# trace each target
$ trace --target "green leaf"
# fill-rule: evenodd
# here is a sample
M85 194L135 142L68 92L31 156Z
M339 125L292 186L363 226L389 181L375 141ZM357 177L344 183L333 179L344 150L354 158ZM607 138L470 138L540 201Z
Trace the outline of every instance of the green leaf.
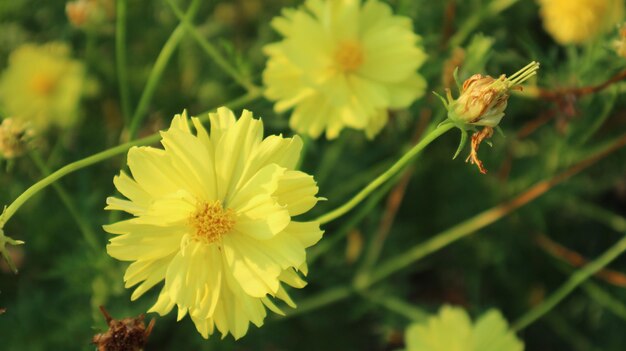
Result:
M467 142L468 138L468 134L466 130L460 129L461 133L461 138L457 149L453 157L453 160L457 158L464 148Z

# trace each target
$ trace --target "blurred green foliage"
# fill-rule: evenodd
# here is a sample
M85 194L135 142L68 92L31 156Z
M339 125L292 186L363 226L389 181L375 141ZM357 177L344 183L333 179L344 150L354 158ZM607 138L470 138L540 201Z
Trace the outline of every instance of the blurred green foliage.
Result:
M262 329L253 327L241 341L200 338L189 318L177 324L174 314L158 319L147 350L393 350L403 347L402 334L407 326L446 303L464 306L474 318L491 308L498 308L511 323L560 286L572 271L572 267L547 252L535 239L540 233L592 260L624 235L626 210L626 152L618 150L528 205L358 294L289 318L269 317ZM124 164L124 157L118 157L62 178L61 183L98 238L98 249L89 246L52 187L26 204L4 230L27 244L13 250L21 272L16 276L3 269L0 279L0 307L8 309L0 317L0 350L91 350L90 337L107 327L97 307L104 304L113 316L120 318L144 313L156 298L156 290L131 303L122 281L124 266L104 253L107 237L100 227L111 220L103 210L105 198L114 192L112 178ZM381 254L380 263L456 224L525 191L535 183L550 178L597 151L626 132L624 84L619 82L595 94L549 101L522 94L512 97L502 125L506 137L494 136L492 149L484 145L479 152L490 173L484 177L472 166L451 158L458 142L457 132L450 133L429 147L414 164L404 196ZM504 8L498 13L484 12L492 0L457 1L389 0L396 13L413 18L415 31L422 36L429 59L421 70L433 91L442 92L446 83L446 62L455 57L453 43L465 49L465 59L457 59L462 80L475 73L496 75L513 72L533 59L542 63L538 84L548 90L598 85L626 68L626 62L611 50L616 31L582 47L558 47L542 29L537 7L533 1L492 1ZM72 131L49 133L37 146L51 170L118 144L123 120L115 62L115 20L88 31L75 28L67 20L64 0L0 1L0 67L6 67L8 54L24 42L66 41L74 48L74 56L85 62L98 90L82 104L82 123ZM417 129L444 119L444 109L434 96L425 96L406 111L396 111L388 127L372 142L357 132L345 131L337 141L308 140L303 168L318 179L321 195L330 199L314 208L314 217L340 205L390 165L409 147ZM626 303L626 286L593 277L543 318L518 334L529 350L624 350L626 317L620 310ZM152 99L141 135L165 127L170 117L186 108L193 114L215 108L245 93L186 34L168 64ZM225 0L202 3L194 22L200 32L241 72L259 84L265 60L260 47L279 38L268 25L282 7L299 5L297 1ZM291 295L303 306L323 292L350 284L387 211L387 186L340 220L330 224L310 266L309 286ZM127 22L128 81L132 110L136 105L158 54L179 21L164 1L128 1ZM0 203L7 204L43 175L28 156L2 164ZM289 133L286 115L276 115L270 102L259 98L245 107L264 119L267 133ZM615 271L626 271L626 258L619 258L611 266ZM525 135L519 134L543 116L546 122ZM176 1L184 9L188 1Z

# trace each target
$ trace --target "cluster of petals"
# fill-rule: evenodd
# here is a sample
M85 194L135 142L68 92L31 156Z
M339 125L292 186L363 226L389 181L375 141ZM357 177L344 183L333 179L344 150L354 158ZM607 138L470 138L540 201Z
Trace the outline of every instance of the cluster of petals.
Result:
M222 108L210 115L210 133L205 129L198 119L192 118L193 132L186 114L175 116L169 129L161 133L163 149L151 147L133 147L128 154L128 164L132 177L123 172L114 178L115 187L126 199L111 197L107 199L107 209L125 211L133 217L104 227L114 236L106 249L113 258L131 262L124 277L126 287L136 287L130 299L135 300L157 284L164 282L158 299L150 311L165 315L177 306L179 320L189 313L199 332L206 338L216 329L224 336L230 333L237 339L245 335L251 322L257 326L262 325L268 309L277 313L284 313L276 303L280 300L292 307L296 307L288 295L284 285L302 289L305 283L300 274L306 274L306 249L316 243L323 235L317 222L295 221L293 217L303 214L316 205L318 188L312 177L296 169L302 146L300 137L287 138L273 135L263 139L263 122L253 118L249 111L244 111L238 121L230 110Z
M362 130L372 139L387 123L389 109L406 108L424 93L426 82L416 71L427 57L419 45L421 38L413 32L411 18L394 15L389 5L377 0L368 0L363 3L359 0L307 0L300 9L284 9L283 15L272 20L272 25L283 37L282 41L265 46L265 52L269 58L263 77L266 88L266 97L276 102L274 109L278 112L293 110L290 119L290 127L300 133L316 138L325 131L327 139L336 138L345 127Z

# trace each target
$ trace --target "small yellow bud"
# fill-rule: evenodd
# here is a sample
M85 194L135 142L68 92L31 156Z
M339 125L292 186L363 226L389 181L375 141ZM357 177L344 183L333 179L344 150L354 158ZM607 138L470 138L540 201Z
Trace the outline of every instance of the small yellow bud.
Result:
M539 67L539 63L535 62L531 63L508 78L503 74L497 79L490 76L483 76L479 74L475 74L464 82L460 95L455 101L449 98L448 117L456 123L463 125L472 125L477 126L496 127L500 122L503 116L506 108L510 89L520 89L519 85L529 78L535 75Z
M33 134L32 130L28 128L21 122L12 118L5 118L0 125L0 154L3 158L8 159L19 157L27 151L29 142L32 138Z
M83 29L88 28L93 28L101 26L114 17L114 3L110 0L77 0L66 3L66 13L69 21L74 27Z

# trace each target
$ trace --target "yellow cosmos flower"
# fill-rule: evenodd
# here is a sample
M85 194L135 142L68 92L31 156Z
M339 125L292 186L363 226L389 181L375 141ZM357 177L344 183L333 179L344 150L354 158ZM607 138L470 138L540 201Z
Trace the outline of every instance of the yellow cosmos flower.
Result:
M52 125L60 127L68 127L76 121L78 114L78 105L81 97L85 75L85 70L83 64L69 57L70 50L67 45L60 43L50 43L43 45L25 44L15 50L9 57L9 66L0 78L0 103L5 113L27 121L34 129L43 130Z
M507 351L523 351L525 345L518 340L514 333L509 331L507 322L498 311L494 310L489 311L482 316L473 325L467 313L462 308L447 306L440 308L439 315L429 318L424 324L412 324L407 330L405 337L406 351L484 351L488 350Z
M624 4L623 0L538 0L540 7L540 13L543 20L544 27L549 34L560 44L580 44L590 40L603 32L612 28L614 24L618 23L623 16L624 8Z
M418 45L420 38L413 32L411 18L394 16L389 6L377 0L369 0L362 4L360 0L307 0L302 8L283 10L283 16L273 19L272 26L285 38L280 42L269 45L264 48L269 60L263 75L267 98L276 101L275 111L282 112L293 108L290 123L292 129L316 138L325 130L328 139L336 138L344 127L363 130L370 139L383 128L388 118L388 109L406 108L417 98L423 95L426 84L424 80L416 71L427 57Z
M134 215L132 219L105 226L105 230L118 236L110 240L107 250L112 257L126 261L134 261L127 269L124 279L128 288L138 284L130 299L135 300L158 283L165 281L159 297L150 311L165 315L176 305L179 320L189 314L202 336L206 338L217 328L225 337L229 332L237 339L246 334L250 321L258 327L263 324L267 308L277 313L283 313L271 298L277 298L295 308L282 283L300 289L306 284L296 271L306 274L305 249L316 243L322 236L318 222L299 222L291 218L312 209L318 200L315 196L318 189L312 177L294 169L299 159L302 143L300 137L288 138L273 136L263 139L263 123L246 110L236 122L233 112L221 107L216 114L210 114L210 134L194 117L195 136L191 130L185 113L175 116L169 129L161 134L164 148L136 147L128 151L128 165L133 178L123 172L114 179L115 187L128 199L107 198L107 209L124 211Z

